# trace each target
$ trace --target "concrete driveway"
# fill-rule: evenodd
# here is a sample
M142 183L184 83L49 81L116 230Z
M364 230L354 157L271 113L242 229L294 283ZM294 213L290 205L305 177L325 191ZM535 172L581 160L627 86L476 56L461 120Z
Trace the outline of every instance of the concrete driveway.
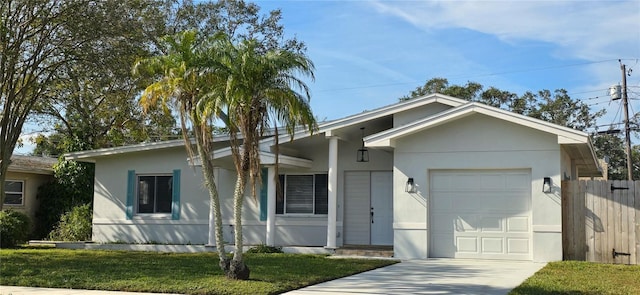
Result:
M284 294L294 295L349 294L480 294L486 295L495 294L506 294L547 264L543 263L483 260L441 259L430 259L428 260L410 260L386 267L292 291Z

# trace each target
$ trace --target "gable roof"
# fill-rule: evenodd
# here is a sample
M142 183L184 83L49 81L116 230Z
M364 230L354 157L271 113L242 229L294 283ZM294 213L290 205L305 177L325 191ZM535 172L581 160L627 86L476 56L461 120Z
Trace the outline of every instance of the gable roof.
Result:
M333 136L332 131L336 129L342 128L381 118L418 107L435 103L439 103L453 107L457 107L469 102L465 100L437 93L431 94L399 102L371 110L366 111L338 119L320 123L317 130L313 132L314 134L323 133L327 136ZM300 130L293 135L293 140L307 137L313 134L306 130ZM292 138L289 134L280 135L279 140L281 143ZM262 143L272 143L275 138L265 138Z
M587 143L589 136L584 132L544 121L527 116L511 112L476 102L467 102L466 104L439 113L432 116L417 120L411 123L390 129L365 137L365 145L371 147L393 147L395 139L457 120L473 114L482 114L527 127L549 133L558 135L558 144L583 143Z
M511 112L476 102L468 102L465 104L442 112L429 117L417 120L411 123L393 128L374 134L368 136L363 139L365 146L370 147L394 147L396 139L400 138L425 130L432 128L475 114L481 114L544 132L557 135L557 144L565 146L571 157L579 159L578 163L583 171L585 176L601 176L601 169L596 158L589 135L584 132L544 121L527 116Z

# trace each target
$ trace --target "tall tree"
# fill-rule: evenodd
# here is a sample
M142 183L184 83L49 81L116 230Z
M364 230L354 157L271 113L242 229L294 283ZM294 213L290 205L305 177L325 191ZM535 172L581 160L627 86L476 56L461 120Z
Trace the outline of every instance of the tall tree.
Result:
M205 96L204 113L210 113L219 109L207 107L211 105L224 107L224 111L228 117L227 124L229 128L232 155L237 173L233 202L235 233L235 250L230 265L228 276L237 279L249 279L249 270L243 260L242 210L247 182L252 188L252 197L256 198L256 187L261 177L259 142L273 123L276 127L275 137L278 137L277 126L281 124L291 137L298 126L303 126L311 132L316 128L316 122L309 104L310 96L308 87L297 75L313 78L314 63L305 55L291 50L269 50L263 53L256 40L246 40L236 45L230 40L220 39L212 49L211 55L217 55L222 67L219 72L225 82L221 91L217 91L219 96L213 95ZM220 101L224 103L210 103L211 101Z
M222 221L219 195L214 179L214 167L210 158L214 152L211 144L213 135L213 116L217 115L218 105L209 106L215 110L203 117L197 106L201 104L204 96L218 89L217 85L223 83L220 76L215 72L215 67L207 53L197 41L197 33L193 31L187 31L173 36L168 36L162 39L160 46L165 54L140 60L134 66L133 72L139 76L155 77L155 82L146 87L140 98L140 102L144 109L159 105L168 113L171 106L177 109L181 124L182 133L189 156L192 160L197 155L201 159L204 182L209 194L211 209L214 213L215 225L215 237L220 267L227 273L229 268L229 263L224 246L222 230ZM195 141L195 148L189 135L193 134ZM193 130L188 130L188 125Z
M81 17L83 13L91 10L90 0L5 0L0 3L0 152L0 210L4 202L4 184L11 157L25 122L35 104L46 98L52 87L60 79L59 70L67 64L80 57L70 53L84 44L99 37L83 30L92 20Z
M94 3L94 9L85 13L84 17L92 20L90 30L102 38L85 44L76 50L83 57L61 68L59 73L67 79L60 79L47 99L37 105L36 119L40 126L53 126L53 133L48 136L41 135L35 140L38 144L34 153L54 155L69 151L68 147L79 141L84 142L87 148L99 148L148 141L166 140L179 135L175 128L174 116L165 115L163 110L151 107L142 113L135 98L151 81L136 80L130 74L129 67L136 59L162 53L161 37L185 30L196 30L205 37L223 31L233 40L256 39L262 51L280 47L301 51L305 45L295 39L284 40L280 10L274 10L265 15L260 15L260 9L256 4L239 1L145 0L131 1L107 0Z
M176 124L172 116L164 116L164 112L151 112L143 114L135 99L142 88L140 81L133 78L130 71L130 65L139 57L150 56L157 38L164 33L164 18L151 17L157 14L156 6L163 3L155 0L127 1L108 0L92 3L92 9L82 13L81 17L92 20L81 28L101 37L83 43L72 51L77 58L61 66L58 70L58 78L46 97L35 105L35 120L42 126L53 126L51 138L40 136L37 140L39 146L37 151L56 155L56 152L69 152L68 147L79 141L88 149L135 143L151 139L156 140L167 139L173 132Z
M481 84L474 82L469 82L465 85L450 85L446 78L433 78L399 100L406 100L437 92L443 94L467 100L480 102L492 106L504 109L543 120L560 125L584 131L595 126L597 119L604 115L605 111L592 112L587 105L580 101L572 99L563 88L552 92L548 90L541 90L536 93L527 92L520 96L514 93L493 87L484 90Z

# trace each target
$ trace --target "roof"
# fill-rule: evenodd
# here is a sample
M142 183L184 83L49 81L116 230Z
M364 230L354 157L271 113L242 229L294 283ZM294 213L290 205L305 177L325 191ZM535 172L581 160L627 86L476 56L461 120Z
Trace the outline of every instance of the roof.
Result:
M468 103L468 101L441 94L435 93L433 94L427 95L403 101L368 111L320 124L319 129L320 132L329 132L334 129L362 123L368 121L390 115L425 105L435 103L439 103L455 107Z
M30 156L12 155L11 159L11 163L8 168L8 171L13 172L41 174L49 175L53 174L53 167L58 161L58 159L54 158L35 156Z
M177 139L179 140L174 140L154 142L148 142L137 144L124 146L114 147L68 153L63 155L66 160L73 160L88 159L105 156L152 150L157 150L178 147L186 145L183 139ZM213 141L216 142L227 140L229 139L228 135L220 135L214 136Z
M286 167L311 168L314 161L307 159L279 154L278 157L278 165ZM271 152L263 151L259 151L260 161L262 165L274 165L276 161L276 154ZM232 151L230 147L219 149L213 152L213 160L228 158L232 156ZM192 165L199 166L202 164L200 156L194 158Z
M597 159L593 151L592 143L588 134L584 132L544 121L527 116L511 112L476 102L468 102L465 104L451 109L413 122L408 124L393 128L368 136L363 139L366 147L394 147L396 139L438 126L475 114L482 114L509 122L556 135L558 144L563 145L572 158L579 159L578 164L586 176L599 176L601 172Z
M579 143L587 143L589 136L584 132L544 121L527 116L511 112L476 102L468 102L465 104L439 113L435 115L418 120L408 124L393 128L365 137L365 145L371 147L393 147L395 139L450 122L477 113L486 115L549 133L558 135L558 144Z
M326 136L333 136L332 132L333 130L359 124L373 120L418 107L434 103L438 103L450 106L455 107L468 103L468 101L461 99L437 93L427 95L403 101L363 112L342 118L320 123L317 130L313 133L325 133ZM311 136L311 132L302 129L294 134L293 140ZM285 134L279 137L279 141L282 142L291 139L291 135ZM269 143L275 140L272 138L267 138L262 142Z

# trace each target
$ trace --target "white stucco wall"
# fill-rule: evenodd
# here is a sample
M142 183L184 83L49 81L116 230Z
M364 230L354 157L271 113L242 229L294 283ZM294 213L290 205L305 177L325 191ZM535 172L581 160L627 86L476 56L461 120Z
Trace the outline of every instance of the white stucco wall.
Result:
M185 243L203 244L207 241L209 202L200 175L200 169L187 166L187 155L183 147L173 148L115 155L97 158L95 175L94 194L93 240L99 242L112 242L121 241L125 242L146 243L151 242L187 244ZM128 170L135 170L136 174L170 174L175 169L181 169L181 212L179 220L173 220L169 217L155 217L134 215L131 220L127 220L126 215L127 177Z
M424 258L428 257L429 235L428 213L429 199L429 171L443 169L526 169L531 171L531 195L533 242L533 261L550 261L562 259L561 234L561 210L560 201L561 153L556 136L482 115L476 114L430 129L403 137L396 141L394 179L394 250L397 257L405 259L412 258ZM554 186L551 194L542 194L542 182L544 177L552 177ZM419 189L416 194L405 193L405 185L408 177L413 177Z

